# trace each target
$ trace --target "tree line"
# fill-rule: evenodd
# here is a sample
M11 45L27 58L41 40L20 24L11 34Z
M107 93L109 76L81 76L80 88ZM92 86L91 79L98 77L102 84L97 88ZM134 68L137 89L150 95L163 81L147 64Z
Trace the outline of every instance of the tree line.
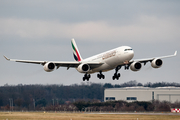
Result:
M107 88L112 88L131 87L136 86L153 87L157 87L174 86L179 87L180 85L179 83L169 83L165 82L151 83L150 82L143 85L142 83L138 83L137 81L133 80L134 81L124 82L126 83L112 85L111 83L107 83L103 84L99 83L86 83L88 84L83 83L79 85L75 84L67 86L63 85L21 85L23 84L15 85L11 85L5 84L4 86L0 86L0 110L57 110L66 111L64 110L72 111L76 110L83 111L81 110L88 111L93 111L118 110L120 111L121 109L126 110L135 110L133 111L144 110L148 111L151 110L158 110L156 105L165 104L165 103L158 102L152 103L153 102L141 103L136 101L135 103L128 103L124 101L106 102L102 102L104 99L104 89ZM170 107L170 103L166 103L169 105ZM150 107L150 106L154 106L155 107Z

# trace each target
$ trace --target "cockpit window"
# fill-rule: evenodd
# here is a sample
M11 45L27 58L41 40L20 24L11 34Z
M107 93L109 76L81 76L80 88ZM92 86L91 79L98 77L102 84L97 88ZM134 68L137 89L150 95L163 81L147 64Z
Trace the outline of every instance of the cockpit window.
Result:
M131 51L133 49L126 49L123 51Z

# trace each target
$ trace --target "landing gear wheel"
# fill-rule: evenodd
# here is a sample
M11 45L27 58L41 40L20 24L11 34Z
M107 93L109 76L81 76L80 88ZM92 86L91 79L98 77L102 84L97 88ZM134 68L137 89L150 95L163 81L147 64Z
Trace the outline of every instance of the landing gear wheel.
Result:
M119 72L118 74L118 70L121 69L121 65L120 65L116 67L114 75L112 78L114 81L115 79L119 80L120 75L121 76Z
M120 73L119 72L117 76L120 77Z
M91 78L91 75L89 73L88 78Z
M120 73L117 74L116 72L112 78L114 81L115 79L119 80L120 74Z
M102 75L102 78L105 79L105 77L106 76Z
M125 70L129 70L129 65L126 65L124 66Z
M97 74L97 76L100 80L100 74Z
M99 74L97 74L97 76L100 80L101 78L104 79L105 79L105 77L102 73L101 70Z
M91 76L91 75L86 73L83 78L83 81L87 80L88 82L89 80Z

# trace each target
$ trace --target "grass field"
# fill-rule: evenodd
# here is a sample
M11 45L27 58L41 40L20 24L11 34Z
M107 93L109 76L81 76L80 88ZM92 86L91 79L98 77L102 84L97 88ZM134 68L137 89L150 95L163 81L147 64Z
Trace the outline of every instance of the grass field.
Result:
M0 112L0 120L180 120L180 116L178 113L174 115L150 115L130 114L97 114L79 113L62 113L56 112L58 113L52 112L49 113L45 112Z

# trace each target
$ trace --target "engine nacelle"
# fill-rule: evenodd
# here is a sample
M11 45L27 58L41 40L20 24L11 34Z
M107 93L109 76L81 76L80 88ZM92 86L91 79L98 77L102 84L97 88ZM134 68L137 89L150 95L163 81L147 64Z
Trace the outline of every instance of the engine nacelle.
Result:
M55 64L51 62L47 62L44 66L45 67L43 67L46 72L50 72L54 70L55 68Z
M162 66L163 62L161 59L155 59L151 62L151 66L154 68L158 68Z
M142 66L140 62L134 62L130 65L130 69L133 71L139 71L140 70Z
M86 73L90 70L90 66L87 64L80 64L77 69L78 71L82 73Z

